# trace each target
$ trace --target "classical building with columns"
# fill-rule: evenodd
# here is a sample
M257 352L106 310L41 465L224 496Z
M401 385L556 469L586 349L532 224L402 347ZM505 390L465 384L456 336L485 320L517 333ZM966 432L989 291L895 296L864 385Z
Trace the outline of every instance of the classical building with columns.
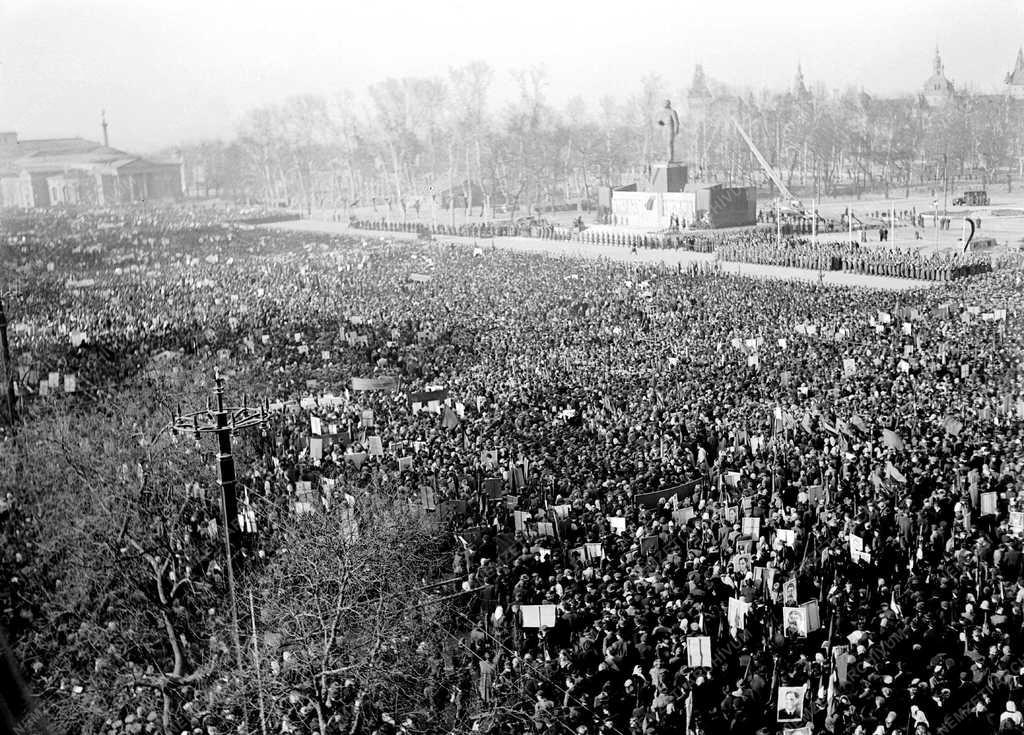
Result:
M69 205L103 205L160 200L182 198L182 166L180 162L145 158L90 140L79 138L20 140L15 132L0 132L0 206L12 208L30 208Z

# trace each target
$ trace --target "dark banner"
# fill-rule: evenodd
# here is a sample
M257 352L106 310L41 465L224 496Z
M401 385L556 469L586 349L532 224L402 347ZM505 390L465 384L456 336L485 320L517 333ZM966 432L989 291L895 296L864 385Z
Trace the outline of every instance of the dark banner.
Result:
M641 494L635 496L635 504L642 507L656 507L662 498L669 499L677 495L684 500L691 497L695 494L701 483L701 479L696 479L675 486L649 493Z

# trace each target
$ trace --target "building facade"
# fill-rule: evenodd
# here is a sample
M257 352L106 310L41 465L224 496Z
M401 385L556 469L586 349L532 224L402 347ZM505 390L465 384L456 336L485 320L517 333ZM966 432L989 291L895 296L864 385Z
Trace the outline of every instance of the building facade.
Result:
M0 133L0 207L25 208L76 205L99 206L159 200L173 200L182 198L182 164L177 161L164 161L144 158L92 141L80 138L20 140L15 132Z

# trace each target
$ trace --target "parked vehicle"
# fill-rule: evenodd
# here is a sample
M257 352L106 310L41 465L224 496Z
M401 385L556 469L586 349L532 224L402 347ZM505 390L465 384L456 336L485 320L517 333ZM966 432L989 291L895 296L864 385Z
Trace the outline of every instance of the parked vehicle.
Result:
M988 206L990 202L987 191L975 190L977 191L965 191L962 196L953 199L953 206Z

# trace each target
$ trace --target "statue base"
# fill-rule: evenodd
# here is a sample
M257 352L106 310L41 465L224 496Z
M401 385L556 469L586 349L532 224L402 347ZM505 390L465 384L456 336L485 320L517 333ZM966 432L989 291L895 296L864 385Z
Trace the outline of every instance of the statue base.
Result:
M674 193L683 192L688 182L688 167L684 164L676 162L666 162L653 164L647 191L661 193Z

